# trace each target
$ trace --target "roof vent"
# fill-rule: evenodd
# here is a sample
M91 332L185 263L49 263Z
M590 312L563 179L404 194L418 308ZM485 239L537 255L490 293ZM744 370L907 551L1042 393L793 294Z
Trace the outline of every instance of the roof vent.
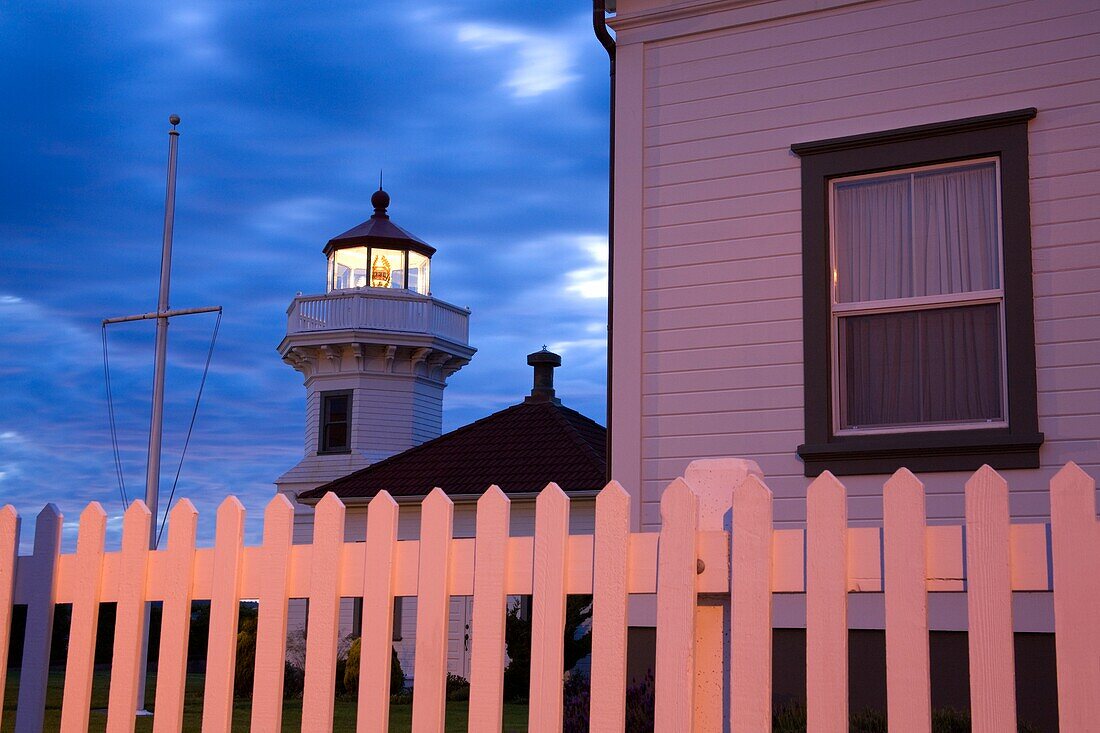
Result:
M549 351L544 344L542 350L527 355L527 364L533 367L534 373L533 387L530 396L524 399L526 403L545 402L551 402L555 404L560 404L560 400L555 397L554 380L554 369L561 365L561 356Z

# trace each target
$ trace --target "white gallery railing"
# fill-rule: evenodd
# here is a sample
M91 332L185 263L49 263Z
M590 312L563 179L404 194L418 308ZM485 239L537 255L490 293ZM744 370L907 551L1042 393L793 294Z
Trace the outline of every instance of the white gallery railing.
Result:
M165 548L147 549L151 516L140 501L125 511L121 551L105 551L106 513L94 502L81 514L76 553L60 554L61 514L51 504L37 516L33 555L18 556L18 519L12 506L0 510L0 659L7 658L13 603L29 605L15 729L19 733L41 730L45 707L53 608L62 603L73 604L62 705L62 730L87 730L99 603L118 602L106 730L132 730L142 649L140 629L146 601L164 601L153 729L181 730L192 600L211 600L202 731L228 733L232 716L238 611L241 598L259 599L251 730L281 730L288 598L310 599L301 730L332 731L340 598L364 599L357 731L387 731L394 597L417 597L413 731L444 731L450 597L473 596L469 730L501 731L507 596L533 594L529 731L562 731L563 636L566 594L592 594L591 730L608 733L624 731L628 600L631 594L656 594L655 722L657 731L771 731L772 598L777 592L806 595L806 687L809 730L848 730L848 593L884 592L888 717L891 731L930 731L928 592L966 591L973 727L977 731L1016 731L1012 591L1053 590L1059 719L1062 730L1093 730L1100 715L1100 636L1096 622L1100 593L1100 530L1095 516L1095 481L1071 463L1050 481L1051 524L1010 524L1008 483L988 466L975 473L965 486L965 524L927 526L923 484L902 468L883 487L883 527L848 527L846 488L828 473L808 486L806 529L773 529L771 493L750 461L697 461L662 494L660 533L631 533L631 498L619 484L610 482L595 499L595 534L569 535L569 496L552 483L537 498L534 538L510 536L510 500L495 486L478 499L475 538L453 538L453 501L438 488L423 500L419 541L397 539L399 505L384 491L368 504L366 542L344 543L345 505L331 492L316 505L313 545L292 545L294 507L280 494L266 507L262 545L244 546L244 508L234 496L218 507L213 548L195 548L198 513L186 499L172 508Z
M376 288L355 291L334 292L323 295L297 296L288 308L288 333L295 333L330 330L358 330L410 332L427 334L464 344L468 342L469 311L428 296Z

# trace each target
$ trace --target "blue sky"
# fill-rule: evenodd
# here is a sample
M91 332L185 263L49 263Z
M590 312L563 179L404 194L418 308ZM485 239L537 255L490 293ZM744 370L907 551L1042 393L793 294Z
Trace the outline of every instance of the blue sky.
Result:
M437 247L431 282L437 297L472 309L471 342L480 353L451 380L445 396L444 429L452 429L518 401L531 385L524 355L546 343L564 356L557 387L566 403L603 423L606 291L607 59L590 30L590 6L578 0L522 4L488 2L328 3L322 10L291 2L57 3L16 1L0 7L0 160L0 349L0 501L13 503L24 517L24 545L31 535L30 516L51 499L65 512L69 547L84 503L101 500L117 530L122 508L110 452L99 326L103 317L155 310L169 113L182 116L171 306L224 305L225 313L210 376L178 492L197 503L204 537L212 536L214 506L229 492L242 497L254 538L275 478L300 458L305 388L274 350L285 330L285 309L296 292L323 292L325 241L370 216L369 198L383 166L393 220ZM112 326L111 356L125 477L130 495L142 496L152 363L152 323ZM214 318L194 316L174 320L171 330L163 485L171 484L200 376Z

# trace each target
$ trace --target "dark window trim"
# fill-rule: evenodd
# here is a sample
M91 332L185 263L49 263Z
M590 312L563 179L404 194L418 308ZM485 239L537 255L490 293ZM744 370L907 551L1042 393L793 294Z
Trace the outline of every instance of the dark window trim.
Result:
M838 475L889 473L903 466L916 471L974 470L987 463L996 468L1037 468L1043 436L1038 429L1036 390L1030 224L1027 123L1037 115L1034 107L1005 113L792 145L791 150L801 157L802 193L805 443L797 448L806 476L816 476L826 470ZM1005 327L1009 427L863 435L833 435L830 327L828 185L833 178L982 157L995 156L1000 158L1004 272Z
M321 392L319 403L318 438L317 455L330 455L347 454L351 452L351 448L353 397L353 390L337 390ZM325 433L326 419L325 410L327 397L348 396L347 447L333 450L325 448Z

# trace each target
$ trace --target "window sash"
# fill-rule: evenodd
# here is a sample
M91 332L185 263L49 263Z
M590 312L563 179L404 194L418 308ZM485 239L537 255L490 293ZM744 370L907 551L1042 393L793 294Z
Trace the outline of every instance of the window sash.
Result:
M830 323L832 431L834 435L851 435L967 429L984 429L1008 426L1008 376L1004 298L1003 221L1001 203L1001 175L999 157L983 157L947 163L894 169L875 173L841 177L830 180L828 189L830 282L829 287L831 310ZM995 197L996 241L993 255L996 267L995 280L999 287L992 289L863 301L839 302L837 290L838 273L835 194L837 185L859 181L907 176L912 180L921 173L967 167L988 162L995 163ZM998 303L998 326L1000 349L1001 421L927 422L861 427L845 427L842 420L846 375L841 373L840 334L840 319L847 317L885 313L902 313L922 310ZM910 187L909 195L910 213L913 205L913 191ZM910 214L910 228L915 227L915 218Z

